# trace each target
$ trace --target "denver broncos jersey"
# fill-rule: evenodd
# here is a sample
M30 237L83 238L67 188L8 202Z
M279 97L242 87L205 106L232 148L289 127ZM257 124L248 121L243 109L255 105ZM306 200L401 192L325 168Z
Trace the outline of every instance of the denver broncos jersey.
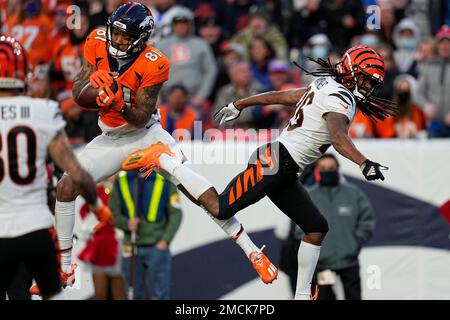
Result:
M277 140L282 143L302 170L308 165L312 163L325 152L331 144L329 133L324 115L330 112L334 112L344 114L348 119L350 123L353 121L356 111L356 102L352 93L342 85L337 82L331 77L321 77L312 82L305 93L297 104L295 114L290 120L288 125L279 136Z
M95 29L88 37L85 43L84 52L85 59L97 70L105 70L113 72L118 72L119 76L116 80L122 87L125 102L129 107L134 108L135 104L135 95L138 89L162 83L168 80L170 63L167 57L158 50L149 45L140 53L138 57L132 60L119 68L116 60L109 55L107 51L105 30ZM126 133L137 129L126 122L120 113L116 111L107 109L102 109L99 114L99 126L105 132ZM156 111L152 116L148 126L159 120L159 116Z
M58 131L64 128L65 124L56 102L45 99L39 99L22 96L0 98L0 238L18 236L41 229L51 227L53 223L52 215L47 205L47 174L45 163L48 146Z

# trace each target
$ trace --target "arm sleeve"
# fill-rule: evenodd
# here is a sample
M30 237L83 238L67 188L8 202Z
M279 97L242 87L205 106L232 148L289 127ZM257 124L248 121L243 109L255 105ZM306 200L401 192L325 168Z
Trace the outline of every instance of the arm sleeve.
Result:
M201 55L201 62L200 60L201 65L202 75L203 79L202 84L196 94L197 97L204 99L208 98L215 83L216 78L218 70L217 69L217 64L211 49L207 44L202 43L204 49Z
M370 202L366 195L360 190L358 190L358 218L355 232L355 236L360 245L366 242L371 238L373 231L375 227L375 218L374 211Z
M116 227L120 229L125 231L129 231L128 228L128 220L121 212L122 209L120 199L120 195L118 191L119 186L118 185L115 181L113 189L109 198L109 200L108 205L115 219L116 223Z
M168 220L165 231L162 237L162 240L167 240L170 244L173 239L180 226L182 218L182 213L181 206L180 197L177 190L175 186L171 183L169 187L169 194L167 208L166 206Z

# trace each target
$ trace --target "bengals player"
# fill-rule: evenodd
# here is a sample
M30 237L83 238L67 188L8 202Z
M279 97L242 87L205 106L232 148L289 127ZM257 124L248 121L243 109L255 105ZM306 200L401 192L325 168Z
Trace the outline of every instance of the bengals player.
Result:
M296 108L294 115L276 141L261 146L251 156L246 169L231 180L223 192L219 194L213 187L198 196L197 202L218 219L229 219L238 212L267 196L276 206L303 230L305 234L298 251L298 273L295 299L304 300L310 299L311 290L310 286L319 256L322 242L328 230L328 223L321 214L297 178L306 167L314 162L332 145L337 152L357 164L367 180L385 180L381 171L389 168L370 160L359 151L348 136L348 128L354 119L357 108L367 117L382 121L396 112L395 103L376 97L375 93L382 84L384 77L384 60L374 49L364 46L349 48L338 64L333 65L327 60L309 58L321 66L316 72L306 72L318 77L306 88L297 88L288 90L267 92L230 102L216 113L215 118L221 124L235 119L239 116L242 109L256 105L280 104ZM182 176L182 166L172 157L163 143L158 143L139 154L130 154L130 161L124 162L124 168L134 169L139 168L149 174L154 167L169 170L189 190L199 182L189 180Z
M95 184L91 176L78 163L68 143L64 129L65 124L56 101L34 98L23 95L28 71L28 65L25 51L19 42L10 36L0 35L0 213L0 285L0 301L9 285L19 265L23 263L36 282L44 299L60 299L61 281L65 283L71 281L72 274L58 271L58 249L55 231L53 227L53 218L47 204L47 173L45 163L48 152L57 165L71 174L72 180L101 222L107 222L111 216L109 209L98 201ZM37 290L37 286L33 286L33 291Z
M185 161L183 154L170 134L161 127L159 113L156 107L158 94L164 82L168 79L170 63L167 57L158 50L146 43L154 28L154 21L150 10L141 3L130 2L119 7L108 20L106 31L98 29L92 31L85 42L83 67L75 80L73 88L73 98L76 103L82 98L86 86L98 88L97 105L101 107L98 123L103 133L88 143L78 156L80 163L93 177L95 181L99 182L113 175L121 169L121 165L129 153L145 148L161 140L170 148L171 153L181 162ZM55 207L56 223L60 245L62 250L62 267L64 271L70 270L72 241L75 218L75 200L78 194L78 190L66 174L57 184L57 199ZM213 220L247 252L258 250L236 219L232 219L225 221ZM118 85L118 90L114 93L111 87L115 81ZM177 181L170 179L177 185Z

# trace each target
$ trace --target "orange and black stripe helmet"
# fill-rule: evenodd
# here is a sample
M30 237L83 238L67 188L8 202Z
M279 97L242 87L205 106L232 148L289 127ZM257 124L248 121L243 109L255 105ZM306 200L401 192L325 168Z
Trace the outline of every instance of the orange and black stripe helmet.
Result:
M26 85L26 78L28 74L28 67L26 54L21 44L13 37L5 35L0 35L0 89L24 89Z
M383 83L385 71L384 61L381 55L371 48L367 46L356 46L347 50L344 54L341 60L337 65L337 69L338 73L341 77L343 84L350 89L358 89L357 82L357 78L359 75L363 75L371 81L372 85L372 90L364 94L364 97L367 97L378 89Z

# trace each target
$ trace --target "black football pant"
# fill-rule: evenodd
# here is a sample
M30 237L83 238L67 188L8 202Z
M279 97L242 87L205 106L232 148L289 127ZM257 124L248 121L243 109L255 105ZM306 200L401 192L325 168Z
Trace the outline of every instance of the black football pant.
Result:
M29 273L35 280L43 297L48 296L58 293L61 287L59 272L60 265L59 246L55 229L50 227L49 229L43 229L28 233L19 237L9 238L0 238L0 299L4 299L7 291L17 272L20 265L24 265Z
M279 142L272 142L258 148L250 157L246 170L236 176L219 196L219 219L226 219L230 218L243 209L257 202L266 196L284 213L291 219L306 233L325 233L329 230L327 222L313 203L304 187L303 187L298 178L299 167L292 158L286 148Z

